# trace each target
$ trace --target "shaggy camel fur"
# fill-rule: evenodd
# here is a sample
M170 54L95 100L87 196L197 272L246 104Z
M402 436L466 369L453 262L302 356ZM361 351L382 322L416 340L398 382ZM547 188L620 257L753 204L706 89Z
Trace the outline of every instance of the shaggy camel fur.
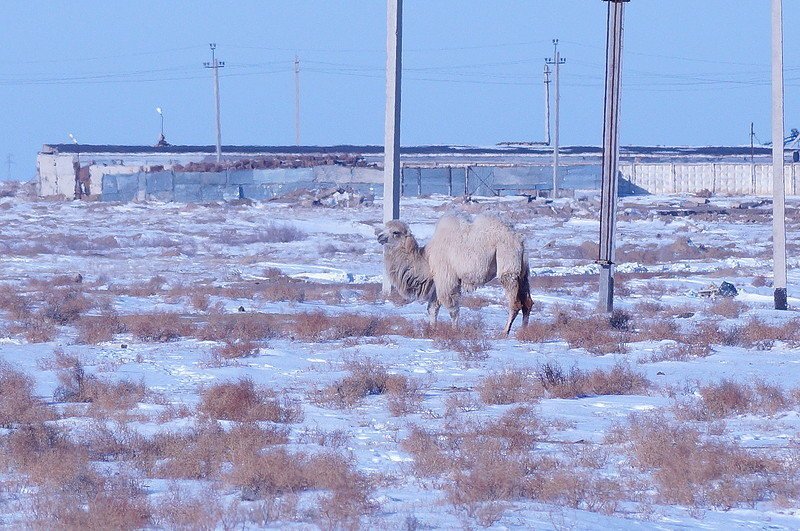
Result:
M529 269L522 238L497 218L484 215L477 216L474 222L448 215L441 218L437 224L431 241L421 248L406 224L397 220L388 221L382 230L376 229L379 242L384 245L384 257L386 272L391 284L405 297L428 302L428 312L431 324L435 324L440 306L444 306L456 324L459 312L459 298L462 290L470 291L498 277L508 300L508 320L503 332L507 336L519 311L523 312L523 325L527 324L532 306L529 283Z

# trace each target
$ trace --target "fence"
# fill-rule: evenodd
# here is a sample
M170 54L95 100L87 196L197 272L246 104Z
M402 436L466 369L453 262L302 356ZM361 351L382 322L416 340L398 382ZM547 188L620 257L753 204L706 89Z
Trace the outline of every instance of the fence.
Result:
M314 167L259 170L231 170L219 172L180 172L168 171L121 174L103 174L100 194L103 201L153 200L187 202L201 202L246 198L256 200L267 199L302 188L348 185L360 190L369 189L377 195L382 193L383 171L376 168L330 165ZM636 163L620 163L620 195L694 193L704 190L723 195L772 195L772 168L771 164L727 163ZM417 196L430 194L492 196L537 192L552 189L552 165L482 165L404 166L401 173L401 191L403 196ZM560 188L576 190L595 190L600 188L601 166L595 163L573 164L560 167ZM786 164L786 194L798 195L799 164Z

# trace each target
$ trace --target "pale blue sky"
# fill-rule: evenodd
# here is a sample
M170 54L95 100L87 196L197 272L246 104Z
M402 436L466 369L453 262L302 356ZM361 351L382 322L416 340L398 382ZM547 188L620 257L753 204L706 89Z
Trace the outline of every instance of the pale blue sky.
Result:
M4 106L0 122L0 177L7 178L6 155L14 156L13 176L26 180L35 174L35 155L43 143L67 142L71 131L81 143L154 144L160 127L155 106L164 108L167 140L175 144L214 144L212 77L202 64L209 59L208 42L217 42L219 57L227 62L221 76L223 144L292 144L294 140L294 54L301 58L303 144L383 143L385 39L385 4L384 0L160 1L26 1L3 2L3 44L0 48L0 92ZM606 3L600 0L405 0L402 144L450 143L488 145L507 140L541 140L543 136L543 59L552 54L551 39L558 36L566 63L562 70L561 144L599 144L601 139ZM633 0L627 4L621 136L623 144L746 144L751 120L761 141L769 141L770 0ZM791 21L800 21L800 4L784 1L786 50L786 128L800 127L800 32Z

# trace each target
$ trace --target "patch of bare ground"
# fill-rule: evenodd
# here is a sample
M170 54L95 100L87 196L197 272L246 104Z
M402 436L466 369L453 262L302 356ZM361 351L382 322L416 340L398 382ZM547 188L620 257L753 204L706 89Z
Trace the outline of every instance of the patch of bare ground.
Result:
M709 421L726 418L738 415L771 415L796 407L798 398L797 393L790 393L779 386L761 381L757 381L753 383L740 383L730 380L724 379L717 383L711 383L700 386L697 391L698 396L678 400L675 406L675 414L679 419L688 420Z
M800 491L800 482L789 462L778 456L762 452L748 451L736 442L705 437L695 427L670 419L661 412L631 415L626 423L616 426L609 434L606 441L622 445L634 467L649 474L647 481L653 485L645 490L660 503L728 509L741 506L752 507L760 501L768 501L778 497L796 499Z
M280 423L294 423L302 421L303 413L299 401L292 399L287 396L282 396L263 386L256 386L252 379L246 378L241 378L235 382L225 382L213 385L201 391L198 409L201 414L212 419L244 422L265 421Z
M345 409L354 407L367 397L377 395L386 395L388 408L392 415L400 416L418 411L420 404L423 400L422 389L422 383L418 380L399 374L389 374L387 367L369 358L348 361L345 366L349 373L341 379L326 387L315 389L310 396L311 400L318 405L339 409Z

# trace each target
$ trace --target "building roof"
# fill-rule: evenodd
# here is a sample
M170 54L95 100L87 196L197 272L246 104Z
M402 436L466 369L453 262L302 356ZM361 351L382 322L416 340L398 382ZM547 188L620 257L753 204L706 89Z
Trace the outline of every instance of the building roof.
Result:
M41 153L149 154L157 154L161 155L199 153L212 155L216 152L216 146L177 145L159 146L109 145L79 144L45 144ZM544 145L512 145L490 146L425 145L421 146L403 146L400 150L403 155L543 155L552 152L552 147ZM222 146L223 154L247 154L251 155L290 154L306 155L315 154L338 154L342 153L372 155L379 155L383 153L383 145L335 145L333 146ZM750 146L621 146L621 155L629 157L635 156L724 157L749 156L751 152ZM564 155L597 156L602 155L602 148L598 146L561 146L560 153ZM751 150L755 155L771 155L771 148L760 146Z

